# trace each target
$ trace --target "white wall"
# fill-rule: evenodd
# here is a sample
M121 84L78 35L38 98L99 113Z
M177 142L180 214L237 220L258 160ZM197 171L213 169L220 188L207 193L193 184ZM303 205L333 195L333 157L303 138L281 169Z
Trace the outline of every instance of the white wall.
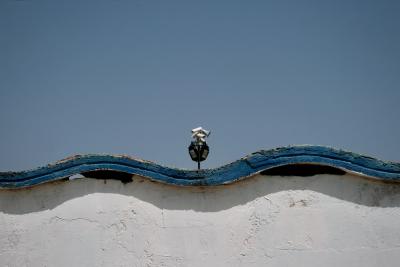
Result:
M125 185L113 180L82 179L65 182L52 183L21 190L0 190L0 266L202 266L364 266L399 266L400 258L400 184L387 184L349 175L344 176L318 175L311 177L275 177L257 176L232 185L207 188L189 188L168 186L135 177L134 182Z

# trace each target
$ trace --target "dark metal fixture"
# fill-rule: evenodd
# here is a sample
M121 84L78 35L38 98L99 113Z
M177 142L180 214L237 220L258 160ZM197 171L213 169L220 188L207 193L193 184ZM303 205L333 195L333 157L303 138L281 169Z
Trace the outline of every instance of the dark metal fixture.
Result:
M188 148L189 152L189 154L192 160L197 162L198 164L198 170L200 170L200 162L206 160L209 153L209 147L204 139L210 135L210 131L205 130L201 127L199 127L192 130L192 138L194 139L191 143Z

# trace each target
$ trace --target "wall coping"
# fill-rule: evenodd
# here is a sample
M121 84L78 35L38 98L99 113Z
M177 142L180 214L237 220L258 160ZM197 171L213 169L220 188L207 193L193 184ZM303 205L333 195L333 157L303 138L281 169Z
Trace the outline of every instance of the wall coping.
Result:
M152 162L121 155L100 155L96 154L76 155L46 166L19 172L0 172L0 188L20 188L33 186L47 182L65 179L75 175L98 171L109 171L142 176L163 183L182 186L213 186L227 184L279 167L284 166L308 164L334 167L343 171L379 180L396 182L400 181L400 163L381 160L367 156L351 152L323 146L305 145L297 145L257 151L229 164L213 169L189 170L166 167Z

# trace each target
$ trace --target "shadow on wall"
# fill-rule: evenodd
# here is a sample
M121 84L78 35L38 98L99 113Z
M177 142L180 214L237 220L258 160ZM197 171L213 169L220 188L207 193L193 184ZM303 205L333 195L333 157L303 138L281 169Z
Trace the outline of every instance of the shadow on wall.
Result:
M116 194L123 195L149 203L162 209L175 210L191 210L203 212L215 212L228 209L238 205L243 205L258 198L284 191L308 190L359 205L375 207L400 207L400 183L386 183L348 174L344 175L321 174L310 177L258 175L229 185L210 187L181 187L162 184L137 176L132 177L132 182L126 183L116 180L108 180L85 178L68 181L61 181L45 184L24 189L0 190L0 211L9 214L23 214L53 209L67 201L91 194Z

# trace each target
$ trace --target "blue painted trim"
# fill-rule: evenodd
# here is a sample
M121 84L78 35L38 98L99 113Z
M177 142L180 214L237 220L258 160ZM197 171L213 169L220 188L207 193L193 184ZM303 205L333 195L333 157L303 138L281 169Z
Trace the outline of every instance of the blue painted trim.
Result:
M19 172L0 172L0 188L20 188L58 180L83 172L99 170L113 170L147 177L152 180L174 185L189 186L209 186L227 184L256 174L262 171L283 165L309 163L326 165L385 181L400 181L400 163L388 162L354 153L321 146L291 146L268 150L262 150L251 154L246 157L227 165L215 169L195 170L184 170L165 167L157 164L124 156L98 155L80 155L69 158L55 164L31 170Z

